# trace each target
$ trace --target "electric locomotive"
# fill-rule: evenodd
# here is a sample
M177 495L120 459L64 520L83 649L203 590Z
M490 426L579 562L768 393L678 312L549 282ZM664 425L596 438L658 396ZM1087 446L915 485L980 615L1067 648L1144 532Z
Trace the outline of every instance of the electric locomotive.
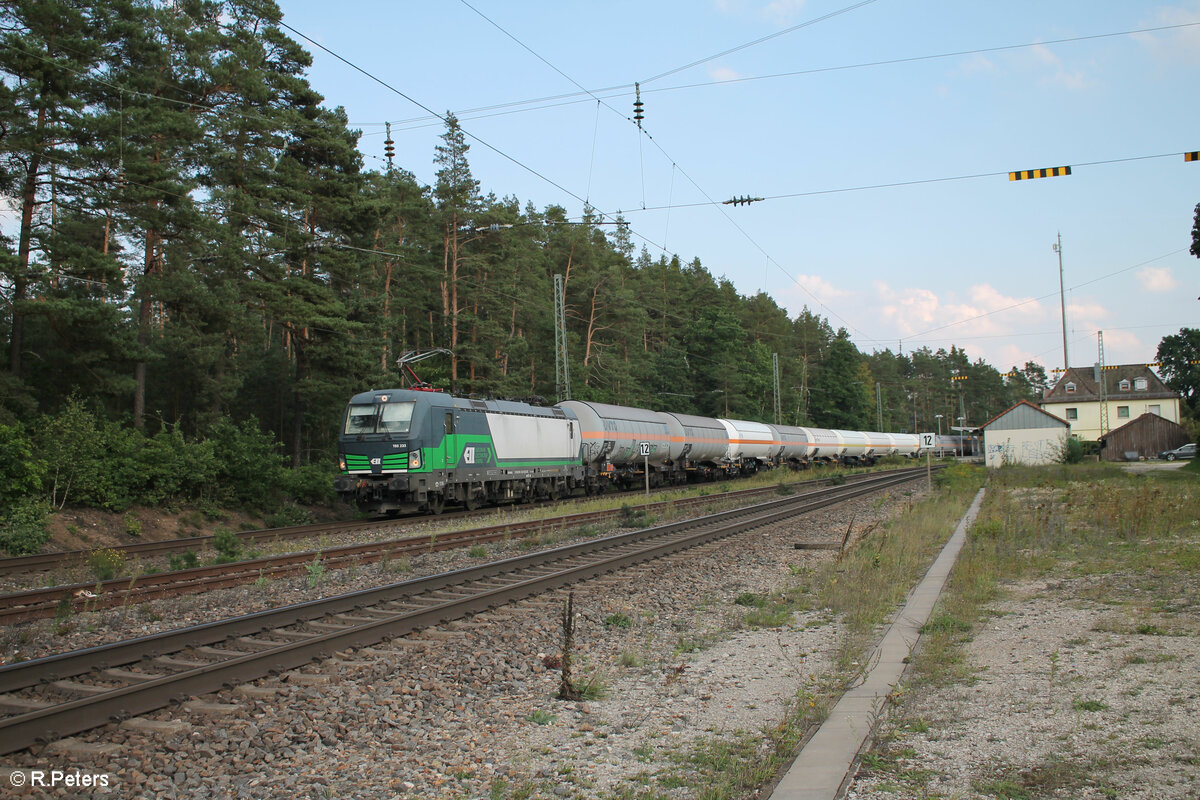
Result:
M615 487L653 486L735 476L783 465L801 469L815 463L871 464L878 457L895 454L913 457L920 451L917 435L819 429L704 417L584 401L566 401L550 408L512 401L452 397L418 382L413 389L374 390L353 396L346 410L339 440L341 473L334 481L339 496L367 513L441 513L448 503L473 509L481 505L556 499L582 487L589 494Z
M584 469L580 457L580 432L577 420L560 408L535 406L520 402L458 398L438 391L394 389L364 392L353 396L346 410L339 439L340 473L333 486L343 499L354 503L364 512L393 514L420 512L441 513L447 503L473 509L485 503L519 502L563 496L582 483Z

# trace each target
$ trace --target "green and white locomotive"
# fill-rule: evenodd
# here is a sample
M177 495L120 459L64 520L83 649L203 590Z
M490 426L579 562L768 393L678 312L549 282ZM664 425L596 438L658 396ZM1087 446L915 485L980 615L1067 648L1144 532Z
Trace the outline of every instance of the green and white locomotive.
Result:
M535 406L520 402L458 398L438 391L397 389L364 392L353 396L347 408L339 440L341 474L335 480L335 491L366 513L440 513L448 503L473 509L486 503L522 502L564 496L582 484L585 471L580 454L581 434L578 421L559 408Z

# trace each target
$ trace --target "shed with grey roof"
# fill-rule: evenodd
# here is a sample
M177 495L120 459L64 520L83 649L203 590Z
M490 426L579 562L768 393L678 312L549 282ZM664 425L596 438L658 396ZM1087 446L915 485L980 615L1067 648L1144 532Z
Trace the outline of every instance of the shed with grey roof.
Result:
M1035 465L1053 463L1059 459L1069 433L1069 426L1065 421L1040 409L1027 401L1023 400L981 426L984 439L985 462L988 467L997 468L1007 464Z

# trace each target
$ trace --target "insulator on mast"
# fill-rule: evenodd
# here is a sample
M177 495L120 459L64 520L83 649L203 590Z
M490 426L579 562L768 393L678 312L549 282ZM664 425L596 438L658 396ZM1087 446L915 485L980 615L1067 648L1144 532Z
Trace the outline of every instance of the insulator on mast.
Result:
M640 130L642 127L642 122L644 118L644 105L640 96L640 84L635 82L634 119Z
M388 164L388 169L391 173L393 166L393 160L395 152L394 141L391 136L390 129L390 122L386 122L386 133L387 137L384 143L384 149Z

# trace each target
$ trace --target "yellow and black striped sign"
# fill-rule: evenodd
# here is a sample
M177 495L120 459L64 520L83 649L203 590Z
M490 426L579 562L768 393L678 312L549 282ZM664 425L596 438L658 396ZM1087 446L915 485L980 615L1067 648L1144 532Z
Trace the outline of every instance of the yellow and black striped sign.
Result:
M1009 180L1013 181L1049 177L1067 176L1072 174L1070 166L1059 167L1013 172L1009 172Z
M1184 153L1185 162L1200 161L1200 151L1193 151Z

